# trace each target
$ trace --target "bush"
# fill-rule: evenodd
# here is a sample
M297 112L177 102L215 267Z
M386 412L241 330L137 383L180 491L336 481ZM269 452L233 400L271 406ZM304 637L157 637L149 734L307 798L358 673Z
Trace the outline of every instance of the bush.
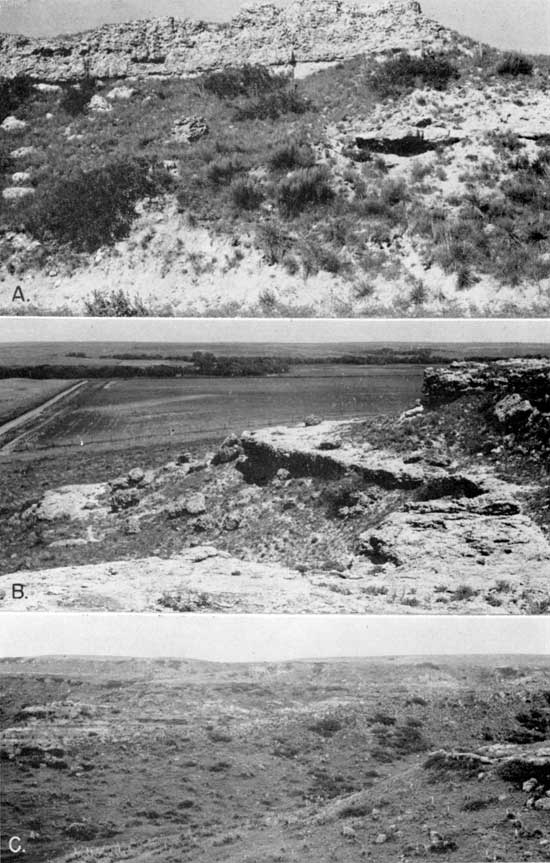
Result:
M521 54L515 53L508 53L497 66L497 73L501 75L511 75L515 76L524 75L532 75L534 64L530 59Z
M219 72L210 73L202 76L198 81L206 91L220 98L232 99L245 95L256 95L278 89L286 85L288 79L273 73L265 66L259 65L246 64L241 67L229 67Z
M318 206L326 204L333 200L334 194L330 184L330 176L328 171L323 165L309 168L300 169L288 177L283 178L279 181L276 192L278 205L282 213L287 217L292 217L296 216L309 206Z
M8 116L14 113L32 94L32 80L28 77L21 74L10 79L0 78L0 123Z
M317 720L309 726L309 730L310 730L326 738L330 738L342 728L342 722L335 717L327 716Z
M264 193L260 184L255 180L248 177L238 177L232 181L230 191L233 204L239 209L244 210L253 210L259 207L264 198Z
M298 114L304 114L313 107L310 100L294 91L281 89L270 92L254 98L249 98L236 108L233 117L234 121L277 119L282 115L291 113Z
M170 178L166 171L157 168L144 159L127 159L114 161L88 171L79 169L74 175L47 183L39 192L26 213L25 228L36 238L44 242L53 241L68 245L78 252L93 252L102 246L116 241L126 236L135 216L135 205L140 199L157 194L168 187Z
M419 57L414 57L403 51L398 55L383 62L373 74L370 81L371 85L381 96L389 96L393 94L415 89L419 84L439 90L445 89L450 80L459 77L459 73L456 67L449 61L445 55L428 52Z
M277 148L272 154L269 159L269 168L273 171L289 171L300 167L305 168L312 167L315 162L314 153L309 145L296 142L289 142Z
M74 117L81 115L87 110L90 101L96 90L96 81L91 77L85 77L79 85L69 87L64 92L60 102L60 107L70 115Z
M96 289L93 293L92 298L85 300L85 306L86 314L95 317L145 317L151 313L140 298L136 296L133 300L121 289L112 291L108 294Z
M206 174L209 181L216 185L228 184L237 173L247 170L238 156L233 155L228 157L221 157L210 162L206 170Z

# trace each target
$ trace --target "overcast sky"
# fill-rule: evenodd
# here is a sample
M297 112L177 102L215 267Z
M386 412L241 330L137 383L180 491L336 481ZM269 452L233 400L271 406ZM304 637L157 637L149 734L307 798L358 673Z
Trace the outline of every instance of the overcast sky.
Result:
M0 317L0 343L47 341L120 341L217 342L278 342L285 343L362 342L416 342L550 343L550 319L509 319L505 320L461 319L446 320L432 319L184 319L171 318L157 319L92 318Z
M446 617L415 615L393 616L315 615L226 615L77 613L3 612L0 625L0 656L28 656L60 654L122 656L173 656L219 661L281 661L289 659L388 655L463 654L548 654L550 646L550 618L544 616L530 617Z
M75 32L109 22L163 15L173 15L177 17L196 17L208 20L227 20L244 4L242 0L95 0L91 3L87 0L0 0L0 31L21 32L31 35L54 35L61 32ZM542 53L550 53L550 4L547 0L446 0L420 0L425 14L465 34L499 47ZM289 0L278 0L283 4Z

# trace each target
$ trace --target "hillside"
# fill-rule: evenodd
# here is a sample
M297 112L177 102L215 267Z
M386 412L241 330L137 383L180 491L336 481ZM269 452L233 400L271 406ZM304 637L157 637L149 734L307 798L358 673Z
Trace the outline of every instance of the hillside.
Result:
M32 452L42 424L25 432L19 450L8 442L4 455L0 526L2 609L198 612L547 614L549 610L550 546L548 359L519 359L482 363L457 363L425 370L422 403L400 413L339 420L308 416L301 423L244 431L213 441L214 451L199 441L182 452L169 445L146 448L127 438L109 449L86 446ZM12 599L10 583L25 583L25 599ZM110 420L104 407L97 412L103 424Z
M3 661L1 668L3 703L0 737L2 763L3 837L21 836L29 863L119 863L179 863L183 860L237 863L259 859L282 863L328 861L441 859L458 863L481 860L547 861L549 857L548 810L549 770L549 669L546 657L430 657L229 664L172 659L140 660L58 657Z
M244 9L227 25L166 18L107 26L77 36L45 41L9 35L0 36L0 186L0 308L11 314L29 311L132 315L156 314L287 315L546 315L549 305L550 259L548 183L550 94L547 58L506 55L449 31L422 15L418 3L391 1L357 5L336 0L297 1L282 9L269 5Z

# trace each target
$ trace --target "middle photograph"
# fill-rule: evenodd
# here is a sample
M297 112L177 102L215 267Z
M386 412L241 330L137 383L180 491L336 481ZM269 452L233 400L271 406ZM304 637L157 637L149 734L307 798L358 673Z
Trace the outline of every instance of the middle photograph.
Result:
M550 612L550 485L548 481L548 398L550 374L550 341L517 343L373 340L332 342L325 338L294 343L143 340L5 341L0 346L0 606L1 610L180 612L542 614Z

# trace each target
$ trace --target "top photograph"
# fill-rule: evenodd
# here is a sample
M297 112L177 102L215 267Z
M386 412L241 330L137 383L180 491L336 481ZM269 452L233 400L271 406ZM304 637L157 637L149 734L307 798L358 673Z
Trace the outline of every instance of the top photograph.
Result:
M0 315L239 317L546 317L550 312L550 10L544 0L464 0L302 0L246 5L237 0L99 0L0 0Z

